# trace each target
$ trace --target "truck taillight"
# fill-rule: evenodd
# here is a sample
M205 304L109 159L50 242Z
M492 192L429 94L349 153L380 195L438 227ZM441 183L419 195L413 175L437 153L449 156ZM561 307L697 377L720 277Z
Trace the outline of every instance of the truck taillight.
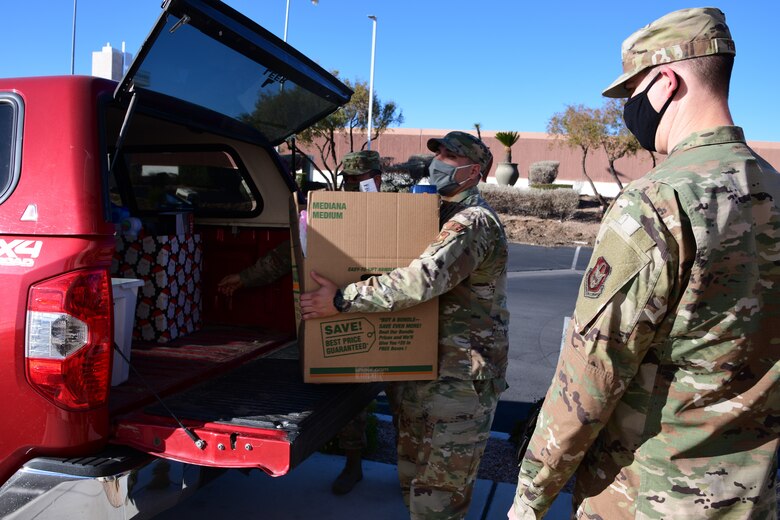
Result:
M25 341L27 376L31 384L59 406L73 410L86 410L104 405L107 400L110 381L112 308L109 275L106 269L91 269L72 272L34 284L30 288L27 309Z

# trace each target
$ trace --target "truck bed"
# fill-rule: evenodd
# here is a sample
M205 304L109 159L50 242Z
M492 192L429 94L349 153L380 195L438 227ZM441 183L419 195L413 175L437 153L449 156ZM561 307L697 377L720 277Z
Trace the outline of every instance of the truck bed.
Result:
M113 389L111 400L114 428L113 442L130 446L144 452L165 458L212 467L258 467L273 475L284 475L338 433L341 428L371 402L383 387L382 383L309 384L303 381L296 342L284 337L252 329L237 329L233 327L211 327L163 346L140 348L134 345L130 363L137 369L127 382ZM140 379L145 379L162 397L164 406L158 402ZM204 446L198 446L194 439L201 439Z
M109 404L110 412L113 416L135 410L148 403L156 401L150 389L163 396L189 387L240 365L253 358L266 355L279 349L293 345L294 337L257 328L245 328L233 326L208 326L199 331L165 344L139 341L134 341L130 358L131 368L128 381L111 388Z

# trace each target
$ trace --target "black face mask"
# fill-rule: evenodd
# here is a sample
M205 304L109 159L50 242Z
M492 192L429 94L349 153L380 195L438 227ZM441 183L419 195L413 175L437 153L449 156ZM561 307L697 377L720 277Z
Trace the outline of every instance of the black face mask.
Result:
M655 141L657 129L664 114L674 97L679 87L679 82L673 93L665 103L659 112L655 111L648 97L648 92L653 85L662 75L660 72L648 85L641 93L629 99L626 103L624 107L623 115L626 126L637 139L640 145L648 151L655 151Z

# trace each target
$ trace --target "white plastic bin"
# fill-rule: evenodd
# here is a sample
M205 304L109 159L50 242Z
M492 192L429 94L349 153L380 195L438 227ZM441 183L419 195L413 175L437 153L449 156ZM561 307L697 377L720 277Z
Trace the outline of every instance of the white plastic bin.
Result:
M123 354L129 359L130 355L135 315L137 295L137 288L144 285L144 280L130 278L112 278L113 303L114 307L114 340ZM114 352L113 359L111 385L116 386L127 380L129 376L129 365L118 353Z

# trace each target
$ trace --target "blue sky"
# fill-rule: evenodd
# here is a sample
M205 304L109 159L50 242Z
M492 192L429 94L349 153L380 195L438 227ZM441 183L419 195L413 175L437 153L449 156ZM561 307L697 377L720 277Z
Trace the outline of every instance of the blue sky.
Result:
M292 0L288 26L288 42L329 70L337 70L345 78L369 81L372 26L369 14L378 16L374 89L382 101L394 100L404 112L404 128L470 129L479 122L484 130L544 131L549 118L570 103L598 107L605 101L599 93L620 73L620 44L631 32L672 10L703 5L667 0L640 2L553 0L322 0L316 6L309 0ZM780 60L772 43L780 18L780 0L722 0L717 4L726 14L738 51L732 84L731 105L735 122L744 127L749 140L780 142L780 105L775 98L780 85ZM0 77L70 73L73 0L7 0L3 2L3 29L0 33ZM107 43L119 48L124 40L127 50L135 55L159 14L161 0L77 0L75 73L90 74L92 53ZM286 0L226 0L229 4L281 38L284 31Z

